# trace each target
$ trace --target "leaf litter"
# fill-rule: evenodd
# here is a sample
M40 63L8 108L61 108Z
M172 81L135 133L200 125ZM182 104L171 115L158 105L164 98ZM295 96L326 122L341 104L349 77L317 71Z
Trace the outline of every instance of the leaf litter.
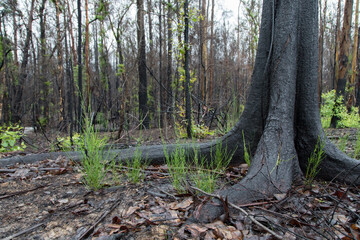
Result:
M81 175L74 164L66 158L61 157L30 164L18 164L8 169L0 169L0 239L100 239L104 240L117 239L275 239L275 237L252 221L249 217L228 205L227 200L222 200L229 216L221 220L205 224L191 222L195 209L210 197L202 195L195 195L191 192L180 195L172 188L166 166L149 166L144 182L137 185L133 184L122 178L119 185L107 187L96 192L89 191L81 182ZM342 185L332 182L319 182L313 182L311 189L303 185L295 186L288 194L278 194L271 199L239 206L247 211L249 215L284 239L360 239L360 186ZM229 170L221 177L219 186L228 186L237 182L247 171L247 164L229 168Z

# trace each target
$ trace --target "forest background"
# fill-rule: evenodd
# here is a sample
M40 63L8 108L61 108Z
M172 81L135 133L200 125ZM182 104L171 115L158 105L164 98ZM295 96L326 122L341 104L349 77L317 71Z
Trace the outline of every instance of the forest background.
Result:
M1 3L0 40L0 79L1 83L0 106L0 117L2 124L18 123L43 129L54 128L71 134L80 127L82 112L90 113L92 120L107 129L118 129L118 139L128 130L141 125L148 128L175 126L181 136L186 137L186 78L184 61L185 49L189 50L191 113L193 135L200 136L210 133L209 128L216 126L221 134L227 132L237 120L242 110L250 84L254 63L259 30L262 0L221 1L209 0L189 1L189 44L184 43L185 20L184 1L126 0L117 1L97 0L74 1L66 0L34 0L28 1L6 0ZM334 1L319 1L319 104L323 93L336 89L347 109L341 111L356 114L351 108L359 104L358 47L358 1ZM328 127L334 115L335 91L323 96L327 105L322 111L324 126ZM357 126L359 116L345 117L340 126ZM340 78L346 82L341 81L341 87L337 87Z

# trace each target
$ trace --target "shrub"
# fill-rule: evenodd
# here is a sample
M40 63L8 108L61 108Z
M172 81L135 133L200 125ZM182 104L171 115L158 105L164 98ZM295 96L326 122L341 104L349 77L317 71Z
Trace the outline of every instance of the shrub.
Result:
M349 112L343 102L343 98L341 95L336 98L336 94L335 90L333 90L322 94L322 101L323 103L320 110L321 120L322 124L324 128L329 128L331 121L331 119L335 114L340 120L337 125L338 128L356 128L360 127L360 122L359 109L356 107L351 107Z
M17 141L23 136L22 131L23 128L18 125L13 126L9 125L11 126L0 126L0 144L1 142L0 148L0 152L22 151L26 148L26 146L23 142L19 145L16 145Z
M84 148L84 141L80 134L79 133L75 133L72 137L72 142L71 144L71 139L68 135L68 137L58 137L57 139L58 145L61 151L65 151L80 150Z
M105 183L104 183L107 172L115 165L111 162L115 160L110 158L110 152L105 146L108 140L108 137L100 137L98 132L94 128L90 120L87 117L85 120L85 127L83 135L83 141L84 145L81 149L82 159L80 163L85 185L90 189L95 190L95 191L103 187Z

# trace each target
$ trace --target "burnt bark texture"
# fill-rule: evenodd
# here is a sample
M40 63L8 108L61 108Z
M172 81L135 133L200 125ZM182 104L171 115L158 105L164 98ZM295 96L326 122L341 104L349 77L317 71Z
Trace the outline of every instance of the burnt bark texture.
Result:
M143 0L137 0L137 25L138 55L139 89L138 95L139 97L139 118L142 122L142 127L147 128L149 127L149 121L147 101L147 85L146 62L146 44L145 40L144 19L144 15Z

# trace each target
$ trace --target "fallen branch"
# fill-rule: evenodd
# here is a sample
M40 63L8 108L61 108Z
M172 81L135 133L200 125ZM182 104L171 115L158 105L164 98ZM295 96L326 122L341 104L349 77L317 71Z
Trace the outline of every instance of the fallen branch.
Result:
M38 189L43 188L51 185L47 184L45 185L41 185L31 189L27 190L25 190L17 192L12 193L7 195L1 196L0 195L0 200L3 199L8 198L13 196L22 194L34 191Z
M10 240L15 238L24 234L32 231L42 226L47 226L43 223L39 223L41 224L38 224L27 229L21 231L17 233L3 239L1 240Z
M0 173L14 173L17 171L14 169L0 169Z
M94 224L85 231L81 236L77 238L77 240L81 240L87 238L95 229L98 224L110 213L122 202L122 198L120 199L119 199L112 205L110 209L103 213Z
M283 239L283 237L279 235L270 229L268 228L258 221L245 210L240 207L239 207L233 203L228 201L228 204L232 207L240 211L248 217L251 221L271 234L278 239ZM208 196L218 198L220 201L222 198L221 196L208 193L196 187L191 186L189 187L204 194Z

